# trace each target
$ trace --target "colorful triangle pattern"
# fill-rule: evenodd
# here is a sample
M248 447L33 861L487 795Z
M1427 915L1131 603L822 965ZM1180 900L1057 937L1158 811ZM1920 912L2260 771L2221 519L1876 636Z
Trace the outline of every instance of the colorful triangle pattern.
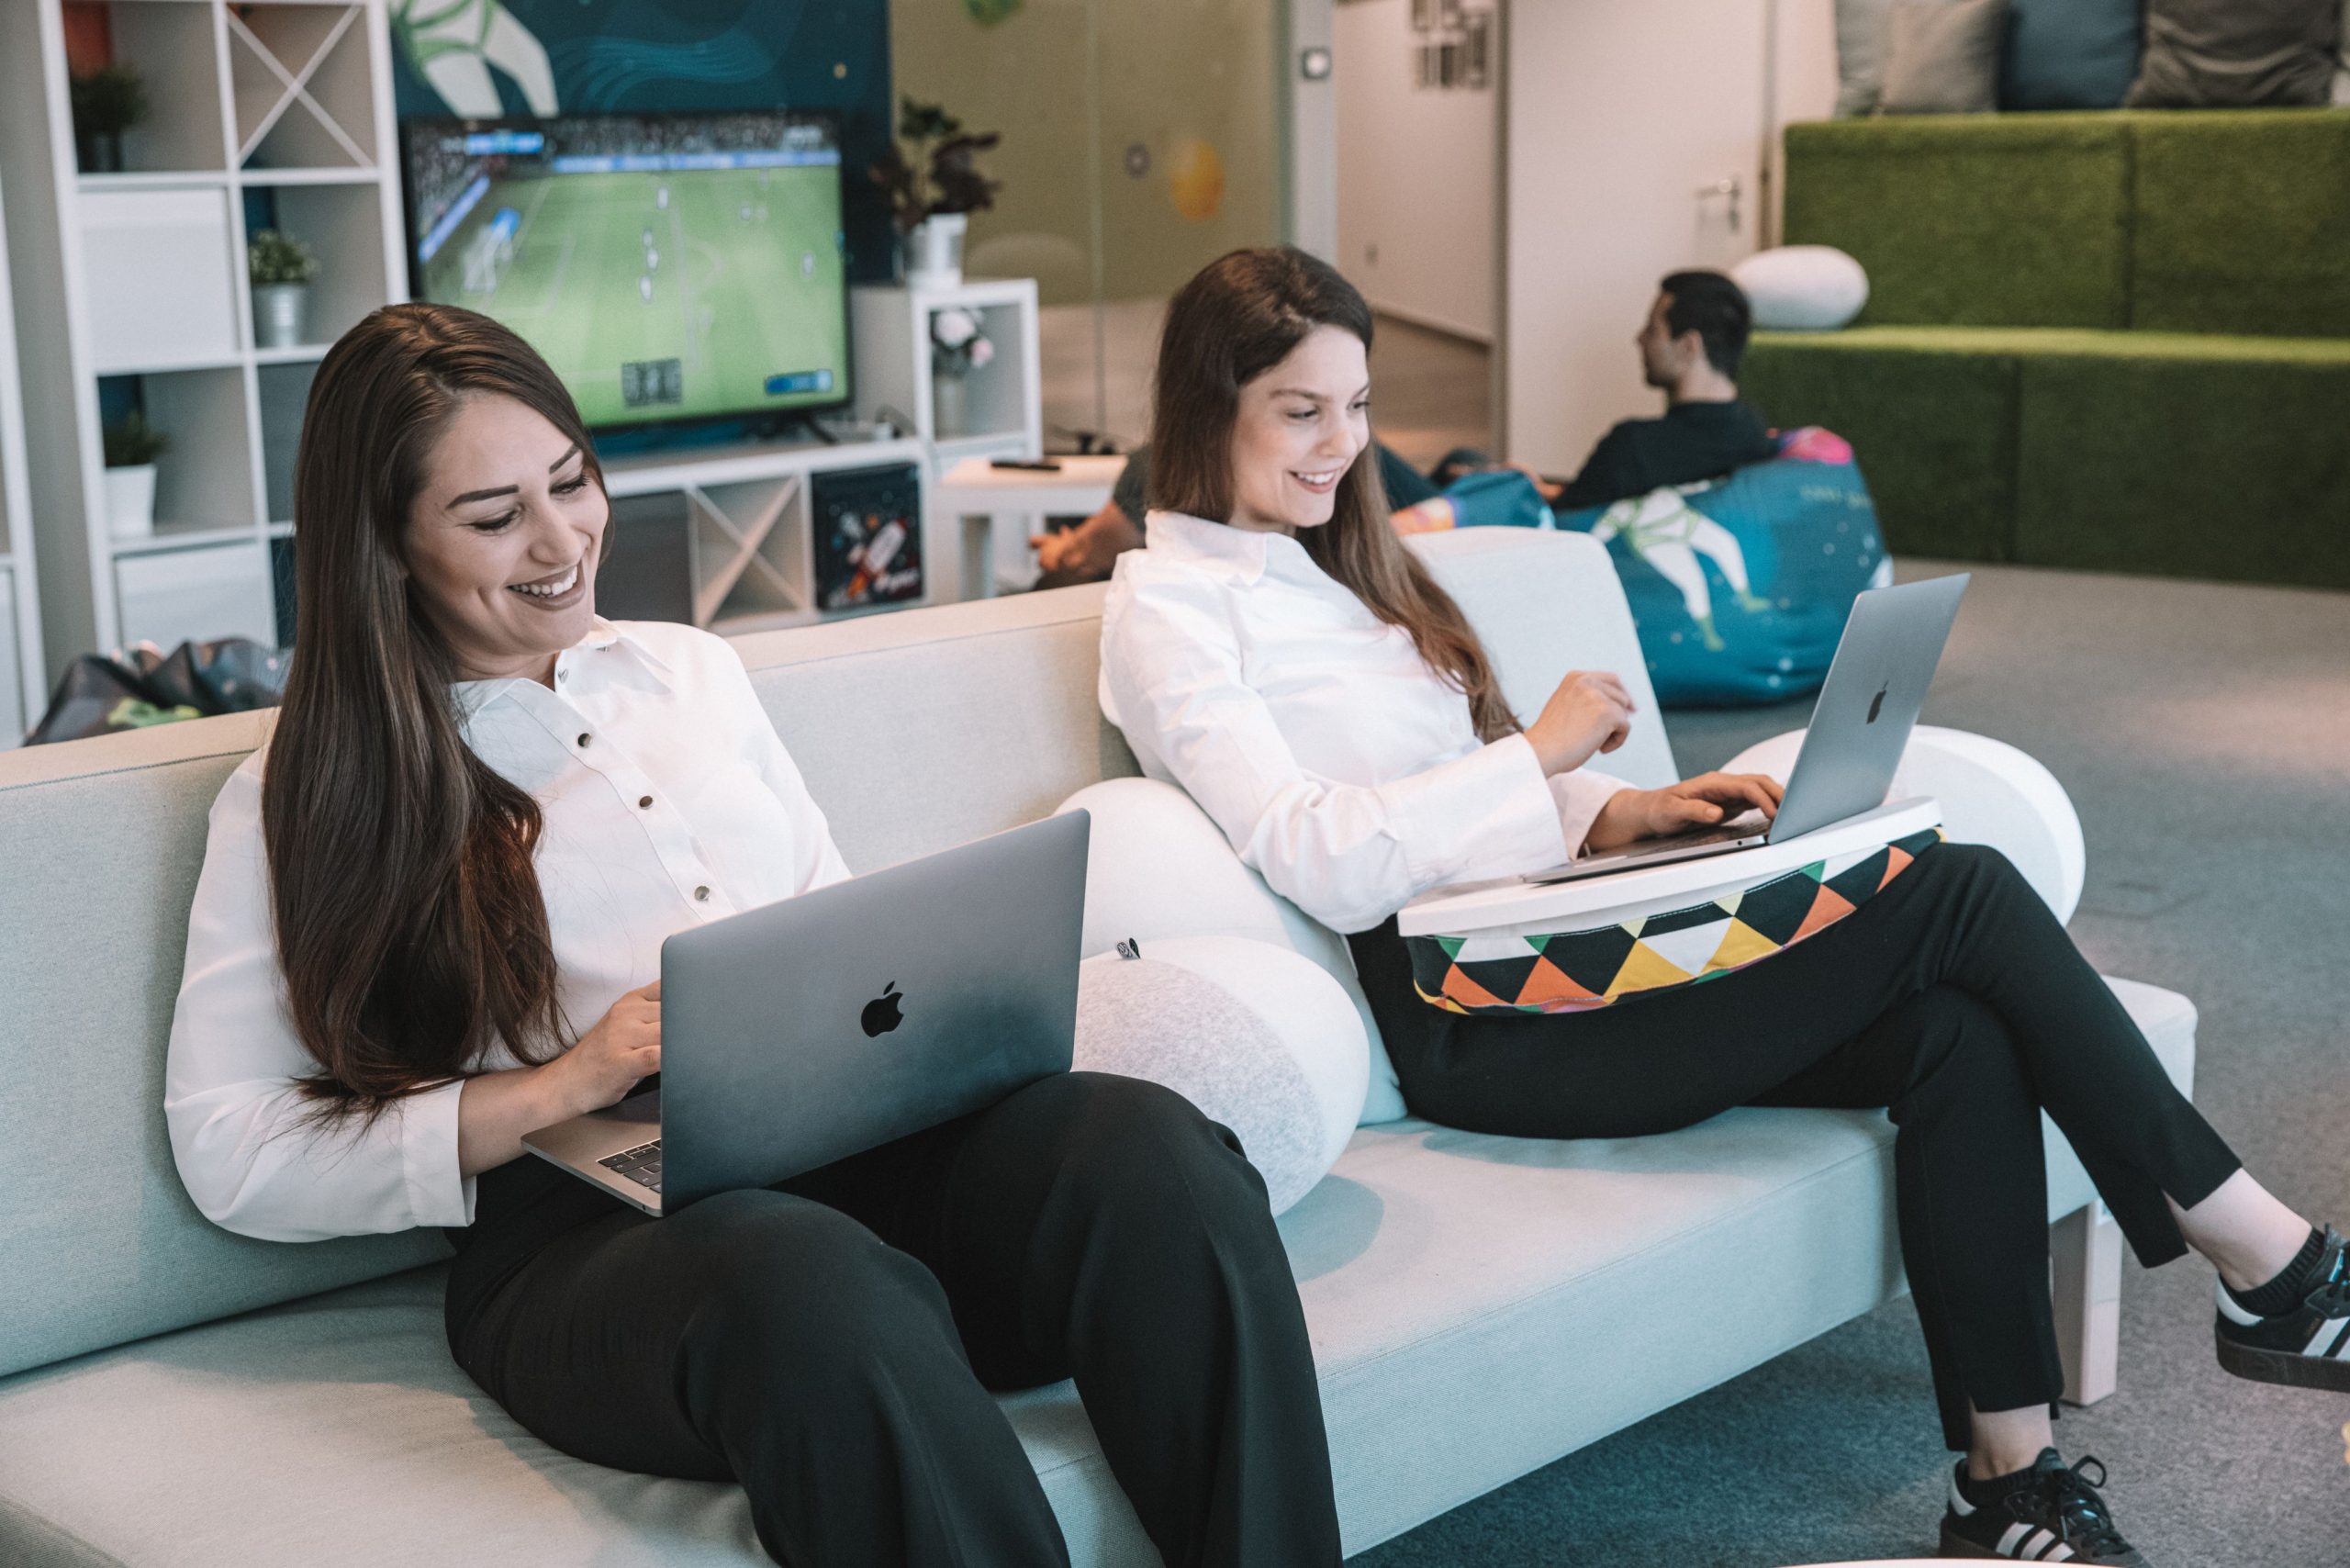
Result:
M1405 938L1418 993L1433 1006L1460 1014L1543 1014L1592 1010L1681 986L1710 980L1756 963L1847 918L1944 837L1938 827L1872 850L1818 862L1718 900L1633 922L1583 930L1506 936L1439 935Z

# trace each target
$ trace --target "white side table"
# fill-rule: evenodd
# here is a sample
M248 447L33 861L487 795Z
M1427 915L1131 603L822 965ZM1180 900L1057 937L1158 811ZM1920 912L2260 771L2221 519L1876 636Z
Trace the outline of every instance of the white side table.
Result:
M934 599L990 598L997 592L993 565L996 530L1009 521L1022 528L1024 538L1044 516L1092 514L1106 503L1127 460L1125 455L1055 457L1057 471L996 468L984 457L968 457L955 464L932 489L931 504L942 525L929 530L928 562L934 584Z

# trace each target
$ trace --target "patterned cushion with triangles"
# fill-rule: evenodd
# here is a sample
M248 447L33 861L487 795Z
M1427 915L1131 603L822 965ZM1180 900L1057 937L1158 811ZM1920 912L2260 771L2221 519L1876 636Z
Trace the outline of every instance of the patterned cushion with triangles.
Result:
M1864 903L1945 835L1934 827L1878 847L1825 858L1701 904L1609 925L1535 935L1436 935L1405 938L1420 997L1436 1007L1460 1014L1533 1014L1586 1011L1734 972L1826 929Z

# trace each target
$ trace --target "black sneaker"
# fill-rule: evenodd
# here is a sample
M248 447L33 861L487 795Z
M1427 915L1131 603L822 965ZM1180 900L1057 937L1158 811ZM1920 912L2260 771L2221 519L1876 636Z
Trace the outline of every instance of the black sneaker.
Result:
M2343 1238L2330 1226L2324 1232L2323 1248L2312 1277L2318 1282L2296 1309L2275 1316L2259 1316L2235 1303L2222 1283L2217 1292L2218 1308L2215 1328L2219 1362L2226 1371L2250 1380L2350 1393L2350 1261Z
M2106 1472L2099 1461L2087 1457L2067 1468L2053 1447L2044 1449L2032 1467L1991 1502L1976 1506L1962 1494L1954 1470L1941 1535L1941 1558L1998 1559L2148 1568L2147 1560L2121 1536L2097 1488L2106 1483ZM2095 1467L2094 1484L2084 1473Z

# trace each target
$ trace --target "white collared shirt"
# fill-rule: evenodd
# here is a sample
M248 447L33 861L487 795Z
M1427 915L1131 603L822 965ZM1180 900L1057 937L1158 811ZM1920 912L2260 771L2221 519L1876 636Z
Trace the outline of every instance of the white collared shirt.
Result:
M1464 694L1422 661L1407 632L1381 622L1354 594L1320 569L1293 538L1153 510L1145 548L1120 555L1103 609L1100 697L1104 714L1122 730L1147 774L1182 786L1272 888L1336 932L1368 930L1431 887L1559 866L1579 849L1605 801L1628 785L1586 768L1548 779L1523 734L1481 744Z
M490 767L536 798L544 822L536 864L557 967L557 996L574 1036L590 1029L621 994L658 979L661 942L671 934L839 880L848 873L812 801L730 644L683 624L598 622L583 642L557 656L554 688L526 678L464 683L455 688L466 743ZM291 1028L274 934L260 812L266 745L233 773L213 805L170 1043L165 1109L178 1170L200 1210L228 1229L266 1239L293 1240L472 1223L475 1183L458 1170L459 1081L404 1098L365 1130L297 1126L312 1104L294 1085L319 1070ZM516 1065L500 1041L477 1070Z

